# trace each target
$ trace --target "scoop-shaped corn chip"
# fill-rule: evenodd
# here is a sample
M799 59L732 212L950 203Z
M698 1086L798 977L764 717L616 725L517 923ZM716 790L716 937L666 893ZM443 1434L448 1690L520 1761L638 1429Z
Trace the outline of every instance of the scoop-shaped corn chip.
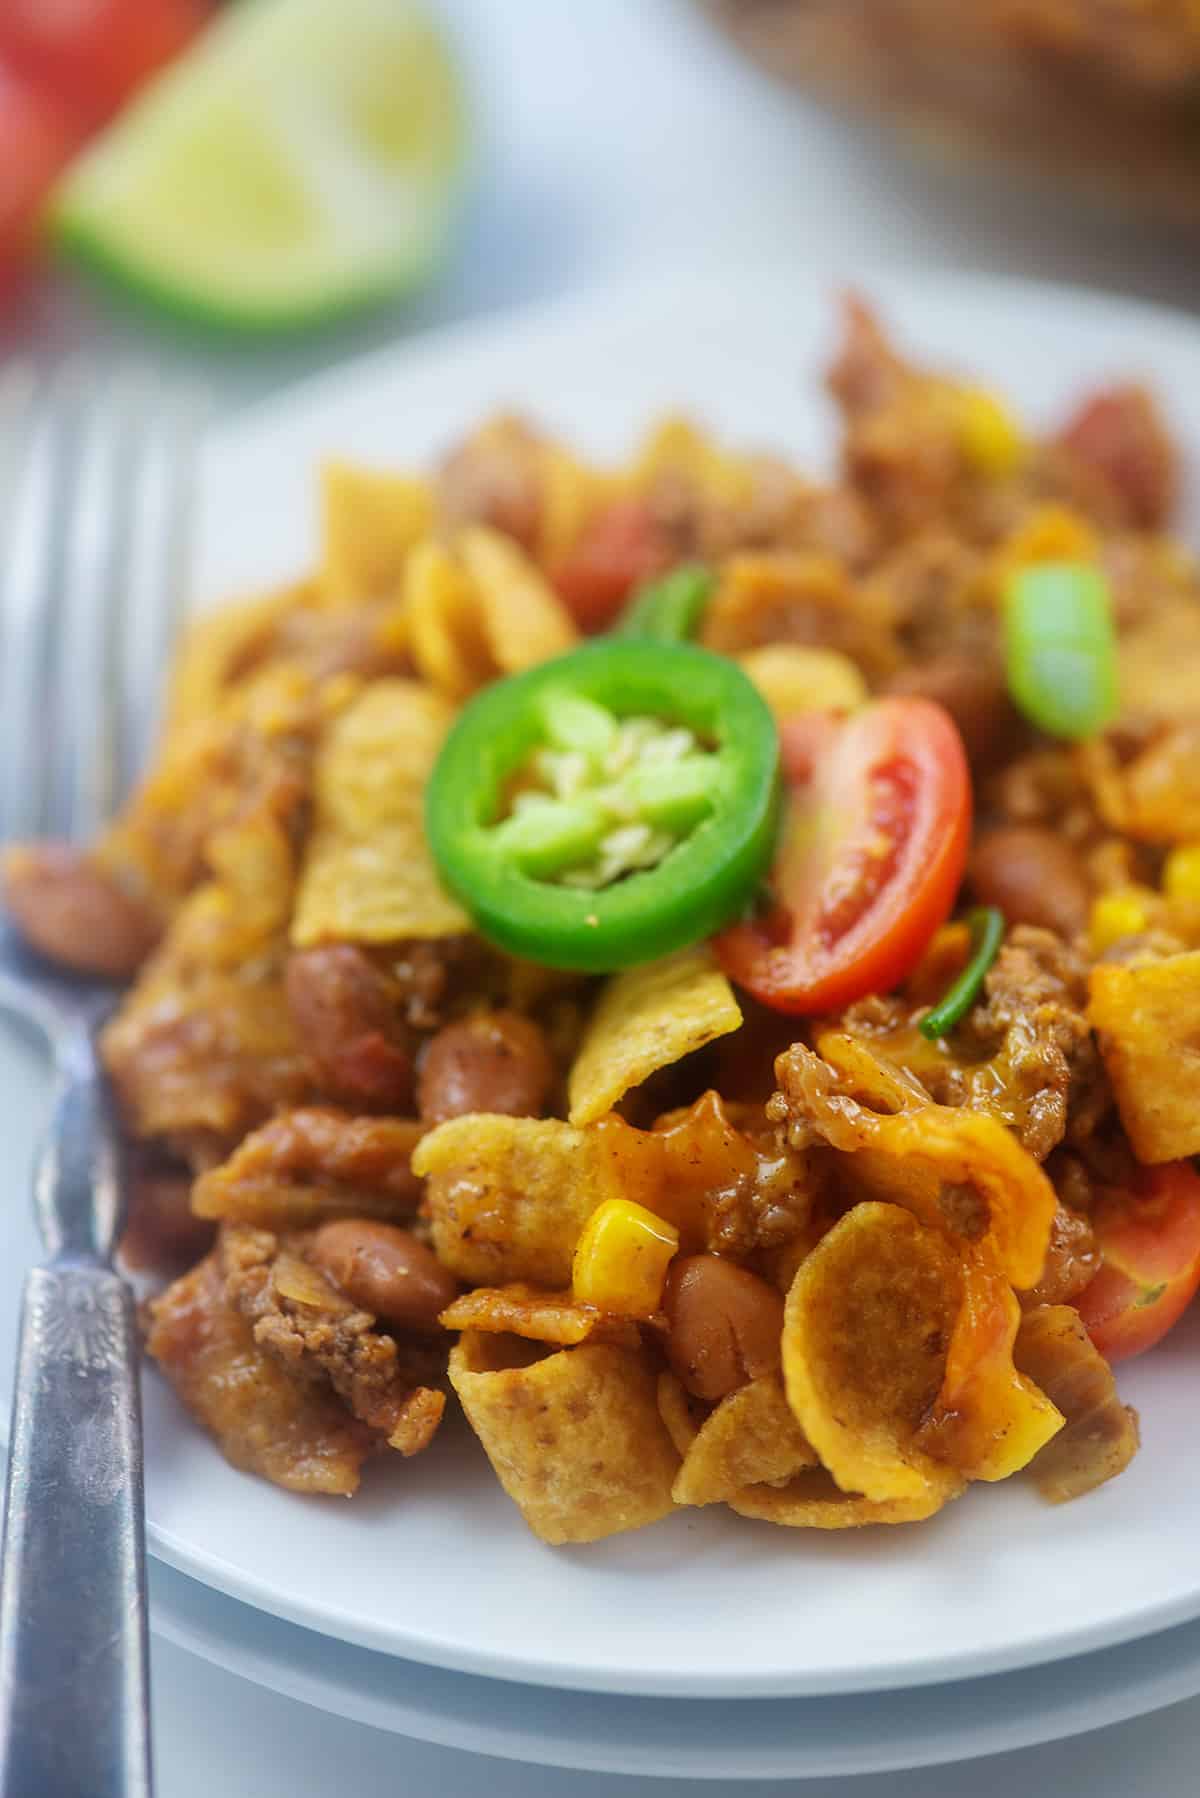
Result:
M446 1330L464 1331L469 1329L491 1333L506 1334L565 1348L596 1337L636 1348L641 1340L636 1326L624 1320L609 1317L593 1306L582 1304L569 1293L546 1292L520 1282L497 1288L479 1287L458 1297L441 1315L439 1321Z
M964 1484L950 1480L919 1495L887 1500L871 1500L861 1495L842 1492L825 1468L814 1468L799 1473L785 1485L777 1488L763 1484L746 1487L726 1501L738 1515L786 1527L831 1530L881 1525L896 1525L923 1521L937 1512L946 1502L960 1495Z
M206 858L215 876L233 904L241 926L265 939L285 931L291 912L295 872L293 847L285 822L264 812L230 822L211 833L206 844Z
M666 1371L659 1374L656 1389L656 1399L660 1417L681 1461L686 1457L698 1434L704 1417L695 1415L694 1404L687 1391L674 1373Z
M421 481L340 461L330 461L321 469L322 599L331 606L351 605L387 596L399 583L408 553L432 527L434 507L430 487Z
M331 726L315 767L315 818L293 920L292 942L301 948L325 941L389 942L407 938L433 939L469 930L467 915L442 890L426 841L423 823L424 789L453 715L447 703L418 682L383 680L372 686Z
M1196 714L1196 670L1200 665L1200 607L1191 601L1154 608L1134 629L1121 635L1118 683L1124 712L1141 717L1185 719ZM1165 580L1185 591L1194 588L1195 575L1190 571L1168 569L1164 571Z
M235 817L242 821L260 809L292 815L305 797L306 751L320 726L325 708L315 684L306 671L286 662L271 662L231 686L213 713L170 727L153 769L97 847L97 857L132 890L170 911L208 872L207 847L212 832Z
M464 530L457 544L466 569L477 590L481 631L496 668L504 675L519 672L572 648L578 636L567 609L536 566L511 538L482 526Z
M799 1454L801 1443L806 1458L790 1476L784 1475L780 1484L769 1483L760 1469L783 1466L786 1451L763 1442L757 1463L744 1454L728 1425L736 1424L744 1407L768 1417L776 1401L754 1397L735 1402L768 1382L756 1382L725 1400L706 1422L696 1419L686 1390L672 1373L663 1373L658 1380L658 1402L661 1417L684 1464L673 1488L676 1502L705 1503L707 1485L697 1482L686 1502L681 1495L690 1485L684 1474L701 1435L714 1425L714 1444L728 1441L729 1455L756 1467L758 1480L720 1494L733 1511L746 1517L788 1527L829 1530L920 1521L935 1513L948 1499L958 1496L964 1485L947 1480L940 1488L911 1498L876 1501L840 1490L827 1470L815 1464L815 1457L791 1415L776 1378L773 1382L787 1413L786 1425L781 1417L778 1425L793 1453ZM692 1463L693 1475L710 1467L720 1481L724 1457L711 1453ZM761 1439L755 1431L750 1438L752 1455Z
M891 600L868 584L856 587L838 557L811 550L766 550L733 554L722 564L718 584L706 608L700 638L705 646L730 656L771 645L814 645L849 656L872 681L882 680L900 661L888 612Z
M1041 1274L1054 1214L1054 1190L1040 1168L995 1118L936 1106L924 1111L903 1114L883 1122L876 1144L855 1156L854 1171L865 1189L892 1202L904 1204L930 1223L938 1222L968 1239L978 1227L1010 1283L1019 1287L1033 1286Z
M985 1248L969 1247L962 1258L963 1296L949 1346L945 1378L935 1406L918 1439L922 1447L972 1480L998 1481L1025 1467L1063 1427L1064 1417L1042 1390L1014 1366L1013 1348L1021 1318L1020 1306Z
M1097 1032L1102 1056L1112 1084L1121 1118L1138 1160L1153 1164L1200 1154L1200 1109L1195 1098L1200 1087L1200 949L1136 965L1098 964L1090 975L1089 1020Z
M724 1398L701 1426L687 1451L672 1493L678 1504L702 1505L727 1500L747 1485L785 1483L800 1471L818 1465L817 1458L790 1410L779 1374L772 1374L748 1383Z
M428 1180L427 1199L434 1245L443 1264L464 1280L483 1286L526 1281L551 1291L570 1285L573 1251L589 1215L616 1190L596 1137L557 1120L474 1114L450 1120L426 1135L413 1156L413 1171Z
M293 888L292 833L305 788L296 778L295 753L275 753L258 738L253 758L256 779L235 803L236 786L206 791L204 804L176 812L164 784L179 777L178 767L143 793L123 827L120 848L131 855L144 846L152 858L146 870L162 893L195 880L200 857L214 877L195 887L175 910L166 934L104 1032L103 1049L127 1122L138 1136L171 1135L184 1141L198 1136L234 1141L281 1105L302 1103L311 1093L311 1068L293 1029L282 987L282 967Z
M495 668L482 632L479 601L475 586L445 545L432 538L414 548L403 579L412 659L419 673L440 693L453 702L465 699L492 676Z
M860 1041L832 1032L819 1038L819 1055L797 1043L775 1065L784 1104L772 1106L851 1157L846 1170L863 1193L906 1207L928 1224L935 1225L968 1242L985 1242L1002 1274L1018 1289L1033 1286L1040 1277L1055 1211L1055 1191L1040 1167L996 1118L967 1110L933 1104L898 1070L876 1060Z
M775 643L745 652L736 659L763 696L775 717L780 721L809 710L850 710L864 703L868 697L867 685L854 661L837 651L815 646L787 643Z
M396 1218L411 1215L420 1192L410 1164L423 1127L417 1120L350 1115L329 1107L306 1107L282 1113L245 1138L227 1161L200 1177L193 1190L193 1211L199 1216L278 1230L296 1230L342 1216Z
M537 536L537 557L544 567L554 568L579 537L590 517L617 490L614 479L586 465L562 444L547 439L540 447L539 460L540 512Z
M1023 1317L1014 1348L1015 1364L1047 1393L1066 1418L1065 1428L1031 1461L1030 1472L1043 1496L1052 1502L1063 1502L1086 1493L1123 1471L1136 1452L1139 1440L1137 1413L1120 1402L1111 1368L1091 1342L1077 1312L1068 1305L1037 1307Z
M629 1091L660 1069L741 1026L742 1014L730 984L706 944L619 973L607 982L594 1009L567 1083L571 1122L588 1123L604 1115Z
M674 1510L671 1491L679 1459L657 1409L655 1375L644 1352L604 1343L588 1343L530 1361L528 1344L472 1331L462 1337L450 1356L450 1380L504 1490L521 1510L530 1528L544 1541L555 1544L590 1541L652 1523Z
M667 415L654 426L637 454L630 478L634 490L654 489L664 478L683 482L688 488L717 503L735 507L747 503L753 489L753 466L752 459L725 451L714 438L688 418L678 415Z
M1153 844L1179 844L1200 840L1200 728L1193 718L1175 722L1158 733L1132 757L1109 735L1094 738L1078 746L1074 759L1104 820L1120 833Z
M188 625L173 673L168 702L168 731L198 719L209 719L219 707L230 685L258 661L259 657L269 653L276 628L289 613L312 606L317 593L315 582L304 580L205 612Z
M877 1501L939 1499L960 1483L958 1475L917 1446L918 1431L937 1399L944 1377L948 1347L963 1288L958 1260L945 1234L924 1228L900 1206L869 1202L856 1206L835 1225L800 1266L786 1301L782 1350L787 1399L801 1429L840 1488Z
M573 1255L586 1222L610 1198L639 1204L678 1230L686 1253L714 1247L742 1258L807 1229L820 1177L803 1158L782 1151L772 1131L763 1139L739 1128L715 1093L709 1092L687 1111L671 1115L667 1129L639 1130L612 1114L580 1128L558 1120L475 1114L447 1121L424 1138L414 1155L413 1170L428 1181L426 1204L439 1256L447 1267L472 1284L495 1285L524 1280L547 1289L564 1289L571 1281Z

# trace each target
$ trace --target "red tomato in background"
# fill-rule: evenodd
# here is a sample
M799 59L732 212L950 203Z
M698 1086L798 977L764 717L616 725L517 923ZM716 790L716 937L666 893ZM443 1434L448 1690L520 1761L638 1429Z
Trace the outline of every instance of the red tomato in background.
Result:
M889 991L911 972L954 904L965 866L971 818L971 787L963 744L949 713L933 702L911 696L878 700L843 720L836 714L807 714L781 726L782 765L789 790L789 809L770 885L774 903L763 915L735 925L716 938L716 953L726 973L765 1004L785 1013L812 1014L831 1012L870 993Z
M637 586L665 569L672 558L672 547L645 502L635 498L617 500L596 515L554 573L554 585L579 627L588 634L602 631L612 624Z
M52 97L19 76L0 59L0 279L11 272L31 249L36 237L38 220L48 191L79 143L80 131L70 112Z
M93 127L106 121L149 75L177 54L206 21L212 9L209 0L0 0L0 55Z
M1189 1162L1180 1161L1142 1170L1135 1191L1107 1195L1096 1207L1092 1219L1102 1256L1102 1266L1075 1303L1094 1345L1112 1363L1143 1353L1159 1341L1180 1318L1200 1286L1200 1178Z

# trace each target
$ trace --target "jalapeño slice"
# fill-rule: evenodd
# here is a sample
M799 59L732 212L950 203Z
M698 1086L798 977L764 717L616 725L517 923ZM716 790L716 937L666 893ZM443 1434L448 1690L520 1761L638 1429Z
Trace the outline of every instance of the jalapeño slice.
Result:
M609 637L485 689L465 707L445 743L426 791L425 830L442 879L473 917L481 933L511 953L557 968L603 973L648 960L710 935L742 910L770 864L775 839L779 752L775 721L751 682L734 663L693 646Z

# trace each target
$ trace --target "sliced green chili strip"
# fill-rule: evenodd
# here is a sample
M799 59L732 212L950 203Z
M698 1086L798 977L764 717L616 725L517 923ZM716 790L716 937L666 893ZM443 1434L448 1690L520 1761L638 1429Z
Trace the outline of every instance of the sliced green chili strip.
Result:
M919 1030L930 1041L949 1034L963 1018L977 997L986 975L997 955L1004 936L1005 922L1003 914L993 906L971 910L966 919L971 933L971 955L966 965L938 1004L920 1021Z
M447 739L426 790L426 835L441 876L484 934L506 950L549 966L601 973L651 959L712 934L740 912L766 872L773 854L778 796L779 736L772 716L751 682L733 662L691 645L609 637L483 690L462 711Z
M645 638L661 642L685 642L694 639L715 582L715 575L703 564L689 564L678 568L638 589L614 628L614 634L622 637Z
M1055 737L1078 739L1095 734L1116 716L1118 700L1116 648L1108 583L1098 568L1084 563L1048 562L1021 568L1011 578L1005 592L1005 640L1008 682L1014 701L1031 722Z

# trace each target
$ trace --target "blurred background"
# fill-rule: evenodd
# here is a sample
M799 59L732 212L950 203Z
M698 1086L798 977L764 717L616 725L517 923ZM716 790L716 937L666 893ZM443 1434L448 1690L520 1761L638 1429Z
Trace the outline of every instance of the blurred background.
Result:
M845 276L878 261L978 267L1084 281L1192 305L1199 297L1200 16L1185 0L712 0L321 0L0 0L0 355L79 344L131 348L168 368L204 372L221 408L239 406L362 347L681 261L714 268L791 258Z

